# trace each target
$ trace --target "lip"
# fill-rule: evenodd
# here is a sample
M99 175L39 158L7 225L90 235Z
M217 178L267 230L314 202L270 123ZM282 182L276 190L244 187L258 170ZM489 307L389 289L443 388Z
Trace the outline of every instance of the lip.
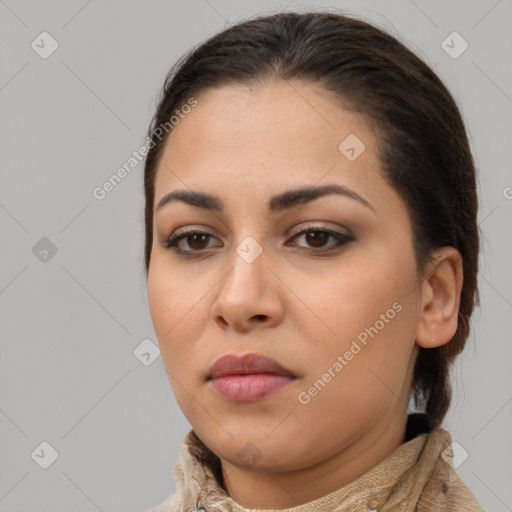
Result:
M228 400L236 402L252 402L260 400L278 391L296 379L295 375L285 367L274 360L262 355L254 353L248 353L243 355L231 354L220 357L213 365L208 376L208 383L219 395Z
M276 361L265 356L255 353L247 353L242 355L236 354L229 354L219 357L211 368L207 379L212 379L227 376L239 375L262 374L262 373L280 375L295 377L293 373L285 367Z
M216 393L228 400L234 402L253 402L261 400L277 392L295 380L294 377L283 375L262 373L263 374L230 375L211 379L208 383Z

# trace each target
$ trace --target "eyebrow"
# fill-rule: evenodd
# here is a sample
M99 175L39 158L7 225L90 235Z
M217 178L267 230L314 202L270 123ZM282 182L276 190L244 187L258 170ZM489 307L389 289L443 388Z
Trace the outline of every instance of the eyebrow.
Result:
M351 189L345 186L336 184L330 184L322 186L313 186L289 190L274 196L269 200L268 207L271 212L279 212L290 209L296 206L301 205L330 194L337 194L354 200L375 212L375 208L365 199ZM165 195L159 202L155 210L156 211L173 202L180 201L192 206L213 211L222 212L224 208L224 202L218 197L207 193L187 190L176 190Z

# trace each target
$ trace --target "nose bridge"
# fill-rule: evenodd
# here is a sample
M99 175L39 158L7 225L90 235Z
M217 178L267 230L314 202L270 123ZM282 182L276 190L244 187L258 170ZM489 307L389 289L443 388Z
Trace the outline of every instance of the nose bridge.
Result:
M249 235L245 237L233 249L229 264L231 269L221 283L219 291L212 309L212 314L218 323L220 319L223 326L230 325L240 328L247 328L255 318L260 321L264 319L267 323L276 323L281 317L283 312L278 290L275 289L268 274L272 273L266 268L269 263L267 255L262 246L256 239Z
M233 254L231 256L231 265L232 269L225 284L229 293L241 293L245 296L249 295L254 299L264 289L266 267L267 259L262 246L253 236L249 235L243 238L234 248Z

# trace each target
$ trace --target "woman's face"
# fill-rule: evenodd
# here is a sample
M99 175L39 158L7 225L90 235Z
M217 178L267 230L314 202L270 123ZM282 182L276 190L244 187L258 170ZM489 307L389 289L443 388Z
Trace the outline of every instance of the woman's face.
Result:
M156 173L154 234L148 279L150 311L171 386L182 411L200 438L227 464L239 468L286 471L310 467L342 451L356 456L374 448L389 429L403 431L416 347L415 342L420 316L420 297L413 250L410 219L403 199L383 180L376 135L361 116L344 109L322 88L301 82L280 81L260 87L224 86L196 96L197 105L172 129ZM223 379L231 397L221 395L208 377L215 361L226 354L241 355L253 352L275 360L292 373L294 378L252 378L245 394L239 391L243 377ZM176 198L157 208L164 195L177 191L215 196L214 204L198 206ZM338 191L294 201L290 190L339 186ZM181 239L175 247L165 248L165 241L188 230L201 233ZM285 384L265 396L258 393L259 383Z

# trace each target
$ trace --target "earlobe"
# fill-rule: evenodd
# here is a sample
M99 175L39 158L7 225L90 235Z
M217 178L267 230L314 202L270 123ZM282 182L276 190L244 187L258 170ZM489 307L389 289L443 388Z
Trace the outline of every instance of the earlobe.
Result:
M459 252L453 247L443 247L435 250L433 256L421 285L421 302L420 321L416 337L416 344L424 348L432 348L444 345L450 341L456 333L458 316L463 279L463 273L462 258Z

